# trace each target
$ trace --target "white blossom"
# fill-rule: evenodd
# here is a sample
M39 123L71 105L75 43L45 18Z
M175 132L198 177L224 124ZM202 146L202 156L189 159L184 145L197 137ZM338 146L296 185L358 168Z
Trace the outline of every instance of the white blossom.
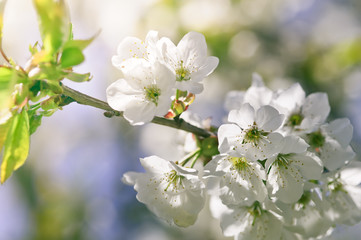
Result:
M330 111L330 108L328 100L327 94L323 93L314 93L309 95L305 98L305 93L301 86L297 83L287 89L279 92L274 96L271 105L275 107L280 113L285 115L285 125L283 130L287 132L291 131L291 132L300 134L301 133L308 133L313 131L319 127L320 125L324 123Z
M286 136L282 142L282 147L277 155L269 158L266 162L266 168L268 172L267 184L272 190L272 194L278 199L286 203L292 203L298 201L302 195L304 190L303 188L305 179L320 179L323 168L321 160L314 154L306 151L308 144L302 139L296 136Z
M315 191L306 190L300 199L296 203L290 204L286 204L280 201L277 201L277 205L282 211L282 216L284 217L285 227L287 229L302 236L302 239L317 238L324 237L330 234L334 228L333 223L329 218L325 215L327 207L323 202L318 193Z
M123 117L133 125L140 125L151 121L154 116L162 116L166 114L170 108L172 91L175 81L174 76L170 70L164 65L158 62L151 64L147 61L143 59L130 59L126 61L129 71L125 74L123 79L118 80L109 86L106 91L108 104L114 109L119 111L123 111Z
M189 32L181 39L177 46L168 38L163 37L159 41L158 46L162 48L162 52L163 60L176 75L176 88L183 91L188 91L192 93L197 94L203 91L203 84L200 82L211 73L217 66L219 62L218 58L213 56L207 56L207 47L205 39L202 34L195 32Z
M283 138L281 134L274 132L276 130L280 127L283 121L283 115L279 114L277 110L268 105L260 107L256 112L250 104L246 103L241 106L240 109L231 111L228 116L228 121L236 124L225 124L221 125L218 131L219 145L219 150L222 154L228 151L234 150L245 156L247 159L254 160L260 160L265 159L275 154L278 150L278 146L282 139Z
M148 207L154 214L172 224L182 227L186 227L192 225L196 220L198 214L203 207L205 199L203 190L204 186L203 182L199 179L198 174L196 170L179 166L174 163L155 156L140 159L142 165L146 171L145 173L128 172L123 176L123 182L130 185L134 185L134 188L137 192L137 199Z
M267 190L263 181L266 179L264 169L258 162L248 161L244 156L220 155L213 158L213 160L207 164L205 172L208 170L207 177L219 178L219 185L217 192L224 205L238 205L236 204L251 205L256 201L263 202L267 196Z
M220 219L221 223L221 227L225 236L235 236L234 240L247 240L251 239L258 240L271 240L280 239L281 235L281 231L283 227L282 221L272 212L267 210L265 206L256 202L251 206L236 206L229 208L221 214Z
M253 73L252 78L252 84L250 88L245 91L231 91L227 93L224 106L225 106L225 109L229 111L234 109L238 109L245 103L249 103L256 111L260 107L265 105L269 105L272 99L273 95L273 91L266 87L263 82L262 78L258 73Z
M327 124L322 125L319 129L307 135L306 138L308 142L313 150L320 158L323 162L324 165L328 170L333 171L343 166L355 157L355 153L349 145L352 137L353 128L348 119L344 118L342 119L337 119Z
M160 52L157 48L157 42L159 41L158 32L156 31L149 31L144 41L138 38L134 37L127 37L122 40L118 46L117 51L117 55L112 57L112 64L123 72L131 71L127 69L124 64L127 59L134 58L139 58L144 59L149 61L153 61L157 60L160 56Z
M323 195L324 197L324 204L328 204L329 208L327 212L327 216L333 221L337 223L342 224L353 225L361 221L361 186L360 188L361 180L361 163L358 161L353 161L346 167L339 172L331 174L331 176L326 176Z

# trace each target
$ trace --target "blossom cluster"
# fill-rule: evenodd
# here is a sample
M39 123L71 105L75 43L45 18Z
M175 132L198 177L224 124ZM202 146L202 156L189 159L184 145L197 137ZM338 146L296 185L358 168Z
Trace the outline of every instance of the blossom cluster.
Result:
M147 35L144 41L134 37L127 37L118 45L117 55L112 58L113 65L121 70L123 77L112 84L107 88L107 100L109 104L113 109L124 112L124 117L133 125L141 125L152 120L154 116L169 116L174 117L186 109L188 103L193 101L194 95L203 91L202 79L212 73L217 66L219 61L217 57L207 56L207 47L205 39L203 35L195 32L191 32L185 35L176 46L170 39L165 37L159 38L157 31L150 31Z
M327 121L330 110L327 93L314 93L307 96L301 86L297 83L286 89L274 91L265 86L261 77L254 73L251 87L246 91L233 91L227 94L224 106L229 113L226 122L218 128L211 127L209 122L197 122L193 124L214 134L207 138L194 135L185 135L181 146L187 154L183 159L165 159L155 156L140 159L145 173L128 172L124 174L123 182L133 186L137 193L137 199L146 205L155 215L171 224L186 227L194 224L200 211L204 208L206 199L210 198L210 209L214 217L218 218L224 235L238 240L245 239L315 239L331 234L337 224L353 225L361 220L361 163L355 160L355 154L350 146L353 128L349 120L345 118ZM144 43L136 38L126 38L119 46L117 56L113 57L113 64L121 70L124 77L111 85L107 90L108 102L115 110L124 111L124 117L132 124L136 125L151 121L154 116L164 116L171 111L179 117L185 116L188 112L178 114L172 107L178 101L177 92L198 93L203 89L201 81L213 71L219 62L216 57L207 57L205 40L201 34L192 32L187 34L176 47L167 37L159 39L156 32L149 32Z

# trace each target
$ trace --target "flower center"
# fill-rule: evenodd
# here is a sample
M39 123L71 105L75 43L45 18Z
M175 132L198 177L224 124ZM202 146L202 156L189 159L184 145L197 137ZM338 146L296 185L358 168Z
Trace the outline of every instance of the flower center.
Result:
M314 148L316 149L321 147L323 146L325 142L325 138L322 134L321 131L316 131L318 132L314 132L307 135L309 140L309 144Z
M340 180L336 179L328 183L328 188L329 188L331 192L343 192L347 193L347 192L343 187L342 183L338 181Z
M158 85L153 84L144 88L145 94L146 101L147 100L152 102L157 106L158 104L159 97L161 94L161 90L156 86Z
M249 207L248 211L254 218L252 224L252 226L254 226L256 219L256 218L261 216L264 211L261 206L261 204L257 201L255 201L251 207Z
M246 132L244 139L242 143L243 144L248 143L252 143L256 146L257 146L260 140L263 136L267 136L268 134L268 133L261 131L263 130L258 130L257 125L256 127L254 122L254 126Z
M276 159L273 164L278 166L281 167L285 167L283 168L288 169L288 166L290 162L289 157L293 154L278 154L277 158Z
M298 113L294 114L293 114L289 117L288 121L288 125L293 127L298 126L299 126L304 118L303 115L302 115Z
M234 169L238 171L239 172L246 170L249 166L249 164L246 159L245 157L230 157L229 160L233 165Z
M184 176L178 175L176 171L174 170L171 171L165 174L166 178L165 179L168 183L167 187L163 190L166 191L167 191L170 186L171 188L171 190L178 192L178 190L183 189L184 189L184 187L182 183L182 178L183 180Z
M189 70L184 67L184 63L183 60L181 60L180 67L176 69L176 80L179 81L186 81L190 80L190 74Z

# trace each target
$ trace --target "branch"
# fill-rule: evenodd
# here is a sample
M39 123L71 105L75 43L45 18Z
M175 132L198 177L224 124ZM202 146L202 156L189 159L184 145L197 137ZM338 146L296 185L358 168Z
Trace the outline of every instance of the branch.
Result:
M77 91L62 84L63 91L63 95L67 96L73 99L76 103L90 106L107 111L108 112L113 112L117 116L123 116L123 113L113 109L105 102L87 95ZM195 126L187 122L182 119L178 119L178 121L155 116L157 117L153 117L152 123L158 124L182 130L193 133L198 136L206 138L212 136L214 134L204 129Z

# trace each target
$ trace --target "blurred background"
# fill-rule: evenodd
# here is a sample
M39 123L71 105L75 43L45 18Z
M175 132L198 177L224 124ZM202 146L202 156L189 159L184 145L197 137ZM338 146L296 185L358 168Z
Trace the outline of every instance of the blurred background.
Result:
M211 76L204 80L205 89L189 109L204 118L212 117L213 125L220 125L226 113L223 107L223 100L228 90L244 90L251 85L251 73L256 72L263 76L266 83L272 89L284 88L298 81L308 93L320 91L328 93L331 106L330 119L347 116L354 126L353 149L361 157L361 1L357 0L134 0L68 0L68 6L73 25L75 38L88 38L101 30L100 36L85 50L86 61L77 68L77 72L91 72L93 79L87 83L78 84L65 80L66 85L103 100L107 86L119 78L121 74L111 64L111 57L116 54L117 44L126 36L135 36L143 39L149 30L158 30L161 36L167 36L177 43L184 34L190 31L198 31L206 36L210 55L217 56L220 60L219 66ZM73 103L49 118L44 118L42 125L32 136L30 154L26 164L14 174L0 189L0 240L7 240L119 240L173 240L181 239L194 240L223 239L218 222L212 218L207 208L202 212L195 226L184 230L168 226L160 221L136 200L134 189L121 183L123 173L129 171L142 171L138 158L156 154L164 157L177 155L179 150L168 146L174 139L176 131L151 124L141 127L131 127L125 120L118 118L106 119L101 110ZM40 40L35 11L30 0L12 0L7 3L4 19L4 48L7 54L23 67L30 56L28 46ZM359 239L361 224L352 227L340 226L328 240L347 239ZM163 139L154 139L163 134Z

